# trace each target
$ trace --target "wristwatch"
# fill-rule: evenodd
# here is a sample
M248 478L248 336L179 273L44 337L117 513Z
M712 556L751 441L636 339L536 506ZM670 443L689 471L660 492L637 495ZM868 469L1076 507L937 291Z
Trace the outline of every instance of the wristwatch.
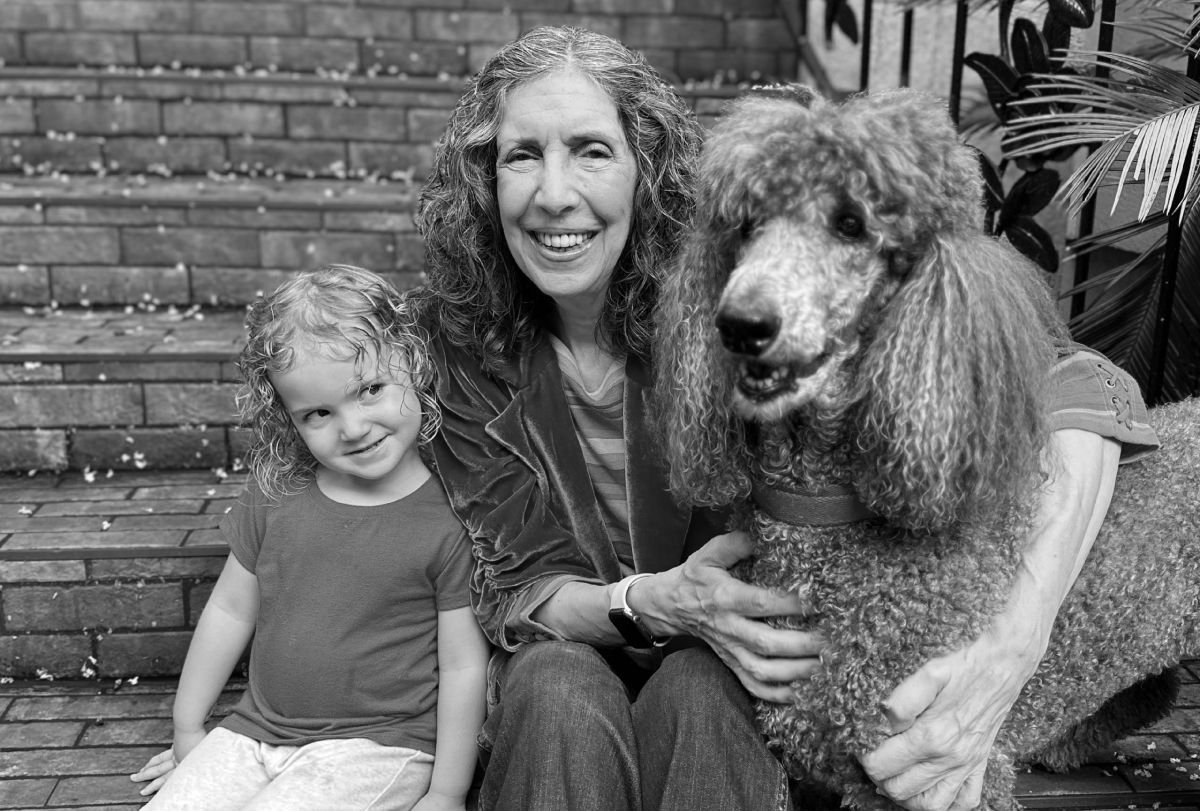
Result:
M629 607L626 598L628 590L633 583L643 578L651 576L648 572L628 576L617 583L612 593L608 615L611 622L620 633L631 648L661 647L667 643L670 639L656 640L639 615Z

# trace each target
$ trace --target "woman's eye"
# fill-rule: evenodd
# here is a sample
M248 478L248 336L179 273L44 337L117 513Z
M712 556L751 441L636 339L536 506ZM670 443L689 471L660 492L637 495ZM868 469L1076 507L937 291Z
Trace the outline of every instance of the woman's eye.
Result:
M835 229L840 236L846 239L857 239L862 236L864 229L864 223L860 217L851 213L843 213L837 216L835 223Z
M607 159L612 157L612 152L608 148L601 144L596 143L592 143L584 146L582 153L584 157L592 159Z
M507 155L504 160L504 164L508 165L534 159L533 153L527 150L514 150Z

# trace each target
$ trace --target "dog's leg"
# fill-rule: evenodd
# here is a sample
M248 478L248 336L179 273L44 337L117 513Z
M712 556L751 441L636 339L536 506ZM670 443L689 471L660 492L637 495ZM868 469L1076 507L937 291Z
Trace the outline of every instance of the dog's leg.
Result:
M1025 759L1054 772L1064 772L1077 767L1098 750L1136 730L1154 723L1169 714L1179 692L1179 676L1173 668L1147 677L1123 690L1109 699L1092 715L1079 722L1056 741Z

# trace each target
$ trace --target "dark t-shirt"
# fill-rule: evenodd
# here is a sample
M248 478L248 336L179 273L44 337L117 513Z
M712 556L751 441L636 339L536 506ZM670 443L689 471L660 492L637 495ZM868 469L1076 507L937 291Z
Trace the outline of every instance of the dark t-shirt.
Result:
M433 754L436 739L437 663L437 612L468 606L472 564L470 540L452 512L437 476L400 501L369 507L346 505L330 500L313 481L302 493L269 504L255 487L246 491L220 525L237 560L259 580L260 604L250 661L249 685L241 701L221 726L266 743L298 745L324 739L367 738L385 745L409 747Z

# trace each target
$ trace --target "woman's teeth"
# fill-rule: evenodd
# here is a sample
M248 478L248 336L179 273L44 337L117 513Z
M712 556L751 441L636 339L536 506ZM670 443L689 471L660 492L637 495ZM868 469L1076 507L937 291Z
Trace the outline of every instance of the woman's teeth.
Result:
M564 248L570 248L584 243L591 239L592 235L588 233L558 234L535 233L535 238L542 245L546 247L563 249Z

